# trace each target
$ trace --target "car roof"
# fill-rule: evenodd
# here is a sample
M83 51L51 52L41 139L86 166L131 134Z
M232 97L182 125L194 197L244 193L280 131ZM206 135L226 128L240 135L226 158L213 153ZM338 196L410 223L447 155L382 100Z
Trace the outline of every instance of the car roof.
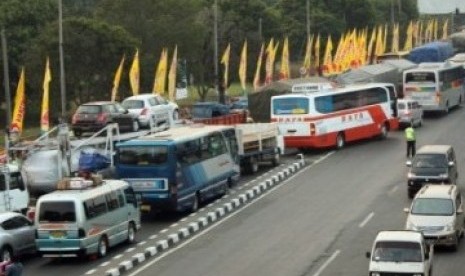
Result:
M432 185L427 185L422 188L416 195L415 198L442 198L449 199L455 197L456 187L455 185L448 185L434 184Z
M155 94L151 93L144 93L136 95L135 95L125 98L124 101L129 100L142 100L152 98L156 96Z
M422 240L422 236L421 232L416 231L404 230L390 230L388 231L380 231L376 237L376 241L392 241L421 242Z
M417 154L425 154L429 153L434 154L444 154L453 147L449 145L423 145L417 152Z
M92 102L88 102L80 105L102 105L114 103L116 102L106 101L96 101Z

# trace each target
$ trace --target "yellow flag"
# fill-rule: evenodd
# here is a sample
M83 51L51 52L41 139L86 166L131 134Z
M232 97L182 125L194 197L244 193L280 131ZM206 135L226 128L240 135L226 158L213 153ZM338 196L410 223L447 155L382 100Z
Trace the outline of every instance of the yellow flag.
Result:
M228 87L229 66L230 54L230 43L228 43L228 45L224 52L221 60L221 64L225 65L224 66L223 82L225 89Z
M246 91L246 86L247 66L247 41L245 41L241 52L239 68L239 72L238 72L241 85L243 91Z
M332 52L333 46L332 44L331 35L329 35L327 41L327 43L323 61L323 75L326 76L332 74Z
M372 34L368 45L366 61L364 62L367 64L371 64L373 59L372 60L373 52L373 47L376 37L376 27L374 27L372 31Z
M255 91L259 88L260 84L260 77L262 61L264 53L264 43L262 43L257 61L257 65L254 77L253 86Z
M273 69L274 65L273 60L274 44L274 40L272 37L266 49L266 54L265 73L265 84L268 84L272 82L273 76Z
M318 34L317 37L314 48L315 52L315 65L318 71L318 75L320 71L320 34Z
M160 58L157 69L152 92L154 93L163 94L165 93L166 83L167 72L168 62L168 50L163 48Z
M406 34L405 42L403 50L406 51L410 51L413 47L413 23L411 20L410 22L407 29Z
M443 25L442 32L442 38L443 40L447 39L448 35L448 19L446 19Z
M140 70L139 57L139 53L138 48L135 53L132 65L130 69L129 75L130 83L133 94L134 95L138 95L139 93L140 79Z
M112 102L116 101L116 97L118 92L120 80L122 75L123 68L125 60L125 56L123 55L114 77L113 86L111 96L111 100Z
M170 68L168 76L168 92L170 101L175 101L176 99L176 84L177 64L177 46L176 44L174 51Z
M385 24L384 29L383 47L382 50L383 48L382 53L384 54L386 52L387 46L387 38L388 30L388 26L389 25Z
M11 125L11 131L16 131L19 135L22 133L23 127L23 122L25 114L25 70L26 69L22 68L16 92L15 99L15 103Z
M399 27L398 23L396 24L394 24L393 28L392 39L391 52L396 53L400 52L399 51ZM408 35L406 39L410 39ZM409 26L411 29L411 24Z
M435 18L433 21L433 35L434 41L436 41L438 37L438 20Z
M289 58L289 51L288 38L286 37L284 41L284 43L282 53L281 62L280 75L280 79L285 80L289 79L290 77Z
M375 47L375 64L377 60L377 57L383 54L383 27L379 25L377 33L377 37Z
M47 57L45 69L45 72L43 84L43 94L41 110L41 116L40 120L41 132L44 133L49 131L49 84L51 80L51 73L50 69L49 58Z
M307 41L304 59L302 67L302 72L305 72L304 76L310 76L311 64L312 47L313 41L313 35L309 37L307 37Z

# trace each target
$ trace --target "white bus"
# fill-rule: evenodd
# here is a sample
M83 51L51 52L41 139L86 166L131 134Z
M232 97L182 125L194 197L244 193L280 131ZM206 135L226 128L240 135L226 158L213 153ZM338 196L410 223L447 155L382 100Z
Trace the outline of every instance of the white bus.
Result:
M278 122L279 130L283 134L286 147L307 148L317 148L334 147L341 148L348 142L377 136L386 137L389 130L398 129L398 121L395 110L395 90L392 84L378 83L358 84L310 93L297 93L273 96L271 102L271 122Z
M37 201L35 215L35 225L37 225L36 243L38 252L42 255L48 257L75 257L95 254L99 257L105 256L109 247L126 241L130 243L135 242L135 233L141 227L140 214L136 198L131 186L127 182L120 180L89 180L82 178L71 178L63 181L58 190L40 197Z
M418 68L406 70L403 74L403 81L404 97L418 101L425 111L441 111L447 114L450 108L461 104L465 98L464 83L465 75L463 66L451 64L447 62L441 63L421 63Z

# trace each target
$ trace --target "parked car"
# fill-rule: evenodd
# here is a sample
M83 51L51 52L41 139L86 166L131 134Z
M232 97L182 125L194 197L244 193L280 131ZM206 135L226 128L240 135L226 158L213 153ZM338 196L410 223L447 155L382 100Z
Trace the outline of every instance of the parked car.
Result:
M411 230L422 231L427 242L437 245L445 245L450 246L457 251L460 239L464 234L464 221L462 197L458 188L456 185L426 185L419 191L412 202L411 207L403 209L408 215L406 221L406 230Z
M233 100L230 105L231 112L232 111L238 111L247 110L248 108L248 98L246 97L238 97L234 99Z
M222 104L215 102L198 102L193 105L192 108L191 114L193 119L205 119L217 117L226 115L230 114L230 107L227 105Z
M408 99L399 99L397 102L397 109L399 121L399 125L408 126L412 124L414 126L421 126L423 122L423 110L420 104L416 100Z
M4 212L0 214L0 261L9 261L13 256L17 256L29 253L33 253L36 249L35 240L35 234L36 228L30 220L22 214L14 212Z
M168 101L159 95L150 93L145 93L126 98L122 103L123 107L127 108L129 112L137 116L139 122L142 127L150 127L150 123L151 121L157 126L164 124L170 125L170 119L177 120L179 117L179 113L177 104Z
M412 161L407 161L406 164L410 169L407 175L407 189L409 198L413 198L416 192L422 188L422 186L428 183L439 183L456 184L458 176L457 163L455 152L452 146L448 145L425 145L418 150Z
M137 116L130 112L119 103L115 102L99 101L101 102L91 102L80 105L73 116L72 121L72 129L76 137L80 137L85 132L97 132L110 123L118 123L120 131L139 131L139 122Z

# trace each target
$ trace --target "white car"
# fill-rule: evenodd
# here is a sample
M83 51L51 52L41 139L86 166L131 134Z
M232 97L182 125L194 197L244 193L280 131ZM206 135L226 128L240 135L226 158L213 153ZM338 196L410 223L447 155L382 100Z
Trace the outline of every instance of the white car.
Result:
M126 98L122 103L125 108L129 110L129 112L137 115L139 123L142 127L150 127L151 121L157 126L165 124L169 127L173 121L178 119L178 107L175 103L171 103L158 94L145 93Z
M412 202L411 207L403 209L408 215L406 222L406 230L422 231L426 240L434 244L451 246L455 250L457 250L460 239L464 234L464 218L462 206L462 197L458 188L456 185L451 185L431 184L423 187L417 194Z
M420 104L416 100L408 99L399 99L397 102L397 108L398 112L399 124L407 126L413 125L414 126L421 126L423 122L423 110Z

